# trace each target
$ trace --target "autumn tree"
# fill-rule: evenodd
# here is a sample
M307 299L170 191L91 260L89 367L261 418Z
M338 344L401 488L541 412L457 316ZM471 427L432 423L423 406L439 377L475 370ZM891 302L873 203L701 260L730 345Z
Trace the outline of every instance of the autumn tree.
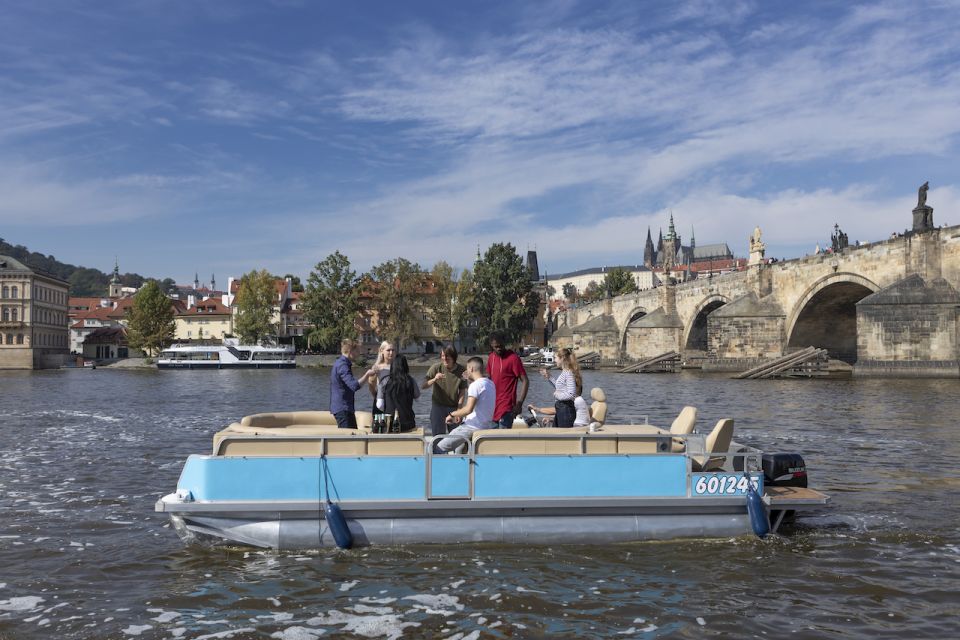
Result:
M403 258L397 258L380 264L372 268L368 275L368 282L373 298L370 309L376 311L378 320L378 332L380 336L395 343L398 349L414 341L416 336L417 319L423 308L423 291L425 280L419 265Z
M235 311L234 330L243 342L249 344L259 344L263 338L276 334L279 327L273 322L274 314L274 306L277 296L274 277L265 270L254 270L244 275L240 280L235 301Z
M155 355L172 341L175 331L174 310L170 300L164 293L156 280L148 280L134 297L128 318L127 334L129 347L142 351L149 356Z
M355 323L359 309L358 298L358 280L356 272L352 270L350 260L337 250L316 265L310 274L302 297L304 316L313 327L308 337L310 343L325 351L338 351L341 339L356 336Z
M478 322L478 337L484 341L495 331L502 332L508 342L516 343L531 328L539 308L539 295L534 291L529 272L523 265L522 259L510 243L496 243L489 248L483 257L476 262L473 277L473 299L470 307L472 315Z

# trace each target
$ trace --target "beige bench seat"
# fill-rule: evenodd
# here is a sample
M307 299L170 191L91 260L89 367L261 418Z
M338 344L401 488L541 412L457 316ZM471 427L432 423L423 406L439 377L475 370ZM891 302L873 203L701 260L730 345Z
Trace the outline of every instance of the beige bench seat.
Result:
M651 454L657 452L658 439L649 436L667 435L669 432L651 425L606 425L600 431L589 433L587 427L561 428L543 428L512 430L479 430L472 434L476 455L532 455L555 454L581 454L581 438L585 438L584 451L588 454Z
M318 456L322 454L322 441L326 440L326 453L335 456L383 456L422 455L424 451L423 428L400 434L372 434L368 427L356 429L339 429L335 423L325 424L323 415L307 416L302 414L330 414L326 412L290 412L285 414L261 414L247 417L239 423L234 423L214 435L213 442L213 455L228 456ZM290 420L304 418L313 422L291 423ZM242 424L248 418L254 418L251 424Z

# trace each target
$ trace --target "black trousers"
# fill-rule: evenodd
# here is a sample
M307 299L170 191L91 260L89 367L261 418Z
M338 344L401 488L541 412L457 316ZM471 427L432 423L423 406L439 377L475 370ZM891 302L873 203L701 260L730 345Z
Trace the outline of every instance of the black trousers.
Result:
M576 410L573 400L558 400L555 404L556 415L555 422L555 427L566 428L573 427L576 417Z

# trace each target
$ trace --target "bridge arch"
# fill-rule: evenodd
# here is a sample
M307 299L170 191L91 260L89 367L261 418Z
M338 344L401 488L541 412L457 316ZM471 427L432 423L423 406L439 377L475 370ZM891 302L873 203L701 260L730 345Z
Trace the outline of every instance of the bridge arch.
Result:
M684 329L682 344L684 350L708 351L707 336L707 315L731 301L727 296L715 293L708 296L697 305L690 321Z
M785 328L786 348L814 346L825 348L829 351L831 357L852 363L856 361L857 330L856 325L856 302L879 290L879 286L867 278L854 273L839 272L824 277L811 284L799 298L789 314Z
M631 323L636 320L644 316L648 313L646 307L638 306L639 307L634 307L626 317L626 320L620 333L619 342L620 353L623 354L626 352L626 346L627 332Z

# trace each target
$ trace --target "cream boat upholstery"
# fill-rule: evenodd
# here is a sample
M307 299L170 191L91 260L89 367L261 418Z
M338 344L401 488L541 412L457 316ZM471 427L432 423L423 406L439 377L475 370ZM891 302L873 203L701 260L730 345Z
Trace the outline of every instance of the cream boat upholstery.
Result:
M561 428L539 428L513 431L495 429L475 431L472 435L476 455L581 454L580 436L586 436L584 451L589 454L652 454L658 451L658 438L631 439L627 436L645 436L668 435L666 431L650 425L607 425L600 431L589 433L587 427ZM554 436L575 436L568 438L558 438Z
M214 435L213 442L213 454L224 456L318 456L322 454L320 436L337 436L326 440L326 450L329 455L379 456L420 455L424 454L423 429L419 428L402 434L371 434L372 416L371 412L357 412L358 429L339 429L331 413L327 411L302 411L296 412L263 413L244 417L239 423L234 423Z
M595 387L591 389L591 397L593 401L590 406L592 421L599 422L602 426L605 422L607 411L607 404L605 392L600 387Z
M704 449L704 455L696 455L691 458L693 471L714 471L721 468L726 460L726 455L716 456L711 454L720 453L725 454L729 451L732 439L734 424L734 419L720 419L706 439Z
M330 411L296 411L292 412L261 413L243 417L239 424L243 426L257 427L262 429L283 428L294 425L331 425L336 426L336 420ZM360 411L356 413L358 427L372 427L372 412Z
M687 435L693 432L695 426L697 415L697 409L692 406L685 406L671 425L670 432L673 436L682 436ZM671 446L672 451L677 453L685 451L685 439L680 437L674 437Z

